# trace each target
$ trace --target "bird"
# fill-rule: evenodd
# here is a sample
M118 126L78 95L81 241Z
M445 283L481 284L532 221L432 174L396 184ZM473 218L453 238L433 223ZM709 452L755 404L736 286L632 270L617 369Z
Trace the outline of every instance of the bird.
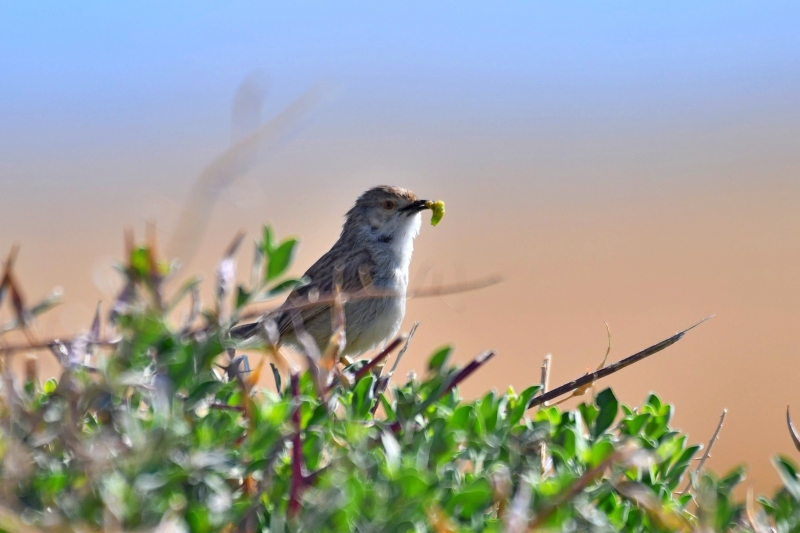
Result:
M370 297L350 299L344 303L345 344L339 353L343 356L357 357L381 345L398 333L405 314L407 291L414 241L420 230L422 210L430 209L434 202L420 199L410 190L392 186L383 185L371 188L360 195L346 214L339 238L329 251L320 257L303 275L305 284L294 289L278 309L255 322L234 327L231 331L232 338L268 337L270 327L273 339L277 330L277 345L287 345L302 352L304 348L297 334L301 328L310 335L320 352L329 344L333 330L331 297L338 288L344 293L350 294L367 289L375 291Z

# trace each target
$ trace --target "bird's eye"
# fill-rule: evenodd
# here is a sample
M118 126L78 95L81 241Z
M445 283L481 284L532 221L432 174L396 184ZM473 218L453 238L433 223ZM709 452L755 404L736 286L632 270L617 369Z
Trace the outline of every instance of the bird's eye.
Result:
M384 200L383 204L383 208L388 210L392 210L396 207L396 203L392 200Z

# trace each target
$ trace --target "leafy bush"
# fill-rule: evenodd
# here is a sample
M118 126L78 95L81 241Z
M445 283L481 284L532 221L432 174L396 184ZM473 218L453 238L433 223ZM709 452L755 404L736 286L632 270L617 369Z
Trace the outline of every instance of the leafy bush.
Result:
M800 531L800 482L793 462L783 457L775 461L786 486L771 499L736 501L731 490L745 477L741 468L722 478L695 472L691 462L702 448L669 425L674 408L652 393L638 408L620 404L610 388L571 411L556 406L529 408L542 395L538 384L521 391L490 392L471 402L460 398L457 386L493 354L483 354L461 369L450 363L451 348L441 348L431 356L424 377L411 376L401 384L383 365L403 341L398 339L370 361L338 361L336 336L322 355L309 346L303 371L278 372L275 347L242 345L229 332L252 304L281 296L301 281L285 278L296 240L277 242L268 227L257 248L252 284L234 288L234 256L241 237L229 249L218 270L215 305L201 314L196 281L189 281L170 299L162 292L171 267L158 261L153 246L129 247L124 288L111 311L103 339L99 312L88 333L63 341L37 341L28 326L52 301L27 307L12 274L13 257L7 262L0 297L7 296L18 317L0 331L20 330L30 335L27 344L2 346L5 363L0 408L0 530L139 530L156 528L198 531L491 531L520 532L541 529L557 531ZM65 368L60 377L39 384L34 360L28 360L24 378L16 379L7 363L13 354L38 348L50 349ZM187 319L174 320L184 298L189 300ZM264 377L268 358L273 375Z

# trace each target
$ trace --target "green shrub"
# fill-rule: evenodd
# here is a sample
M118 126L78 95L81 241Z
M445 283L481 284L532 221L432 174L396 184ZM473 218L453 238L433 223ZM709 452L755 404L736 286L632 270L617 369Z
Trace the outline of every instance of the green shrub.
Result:
M769 531L800 531L800 480L789 458L775 461L786 486L773 497L748 506L732 497L732 488L745 477L740 469L722 478L694 473L692 462L702 448L669 425L674 408L653 394L636 408L620 404L610 388L570 411L553 406L528 409L540 389L537 384L523 391L490 392L471 402L460 398L457 385L493 354L484 354L461 369L451 364L449 346L435 351L422 378L411 376L402 383L383 367L384 358L403 341L394 342L370 364L363 361L335 363L336 349L306 356L306 369L284 375L258 361L276 356L269 347L242 348L228 333L252 303L282 296L300 281L284 278L296 241L277 243L268 227L256 249L253 283L233 289L233 259L238 239L219 268L215 305L199 314L197 282L188 282L170 299L162 292L170 267L159 262L152 247L132 248L123 271L126 286L111 310L107 338L101 339L99 314L87 335L39 344L52 350L65 368L60 378L39 383L32 362L21 382L11 373L8 359L23 348L6 344L0 413L0 530L141 530L161 527L197 531L508 531ZM48 305L26 307L16 286L9 259L1 291L17 311L17 320L0 332L23 328ZM190 301L188 320L173 320L184 298Z

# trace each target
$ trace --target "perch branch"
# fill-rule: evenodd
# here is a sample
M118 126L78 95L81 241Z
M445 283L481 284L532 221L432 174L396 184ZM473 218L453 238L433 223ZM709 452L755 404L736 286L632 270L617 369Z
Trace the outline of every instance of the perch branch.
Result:
M373 368L385 359L406 339L401 335L396 338L388 345L376 356L354 374L354 381L357 381L369 372Z

